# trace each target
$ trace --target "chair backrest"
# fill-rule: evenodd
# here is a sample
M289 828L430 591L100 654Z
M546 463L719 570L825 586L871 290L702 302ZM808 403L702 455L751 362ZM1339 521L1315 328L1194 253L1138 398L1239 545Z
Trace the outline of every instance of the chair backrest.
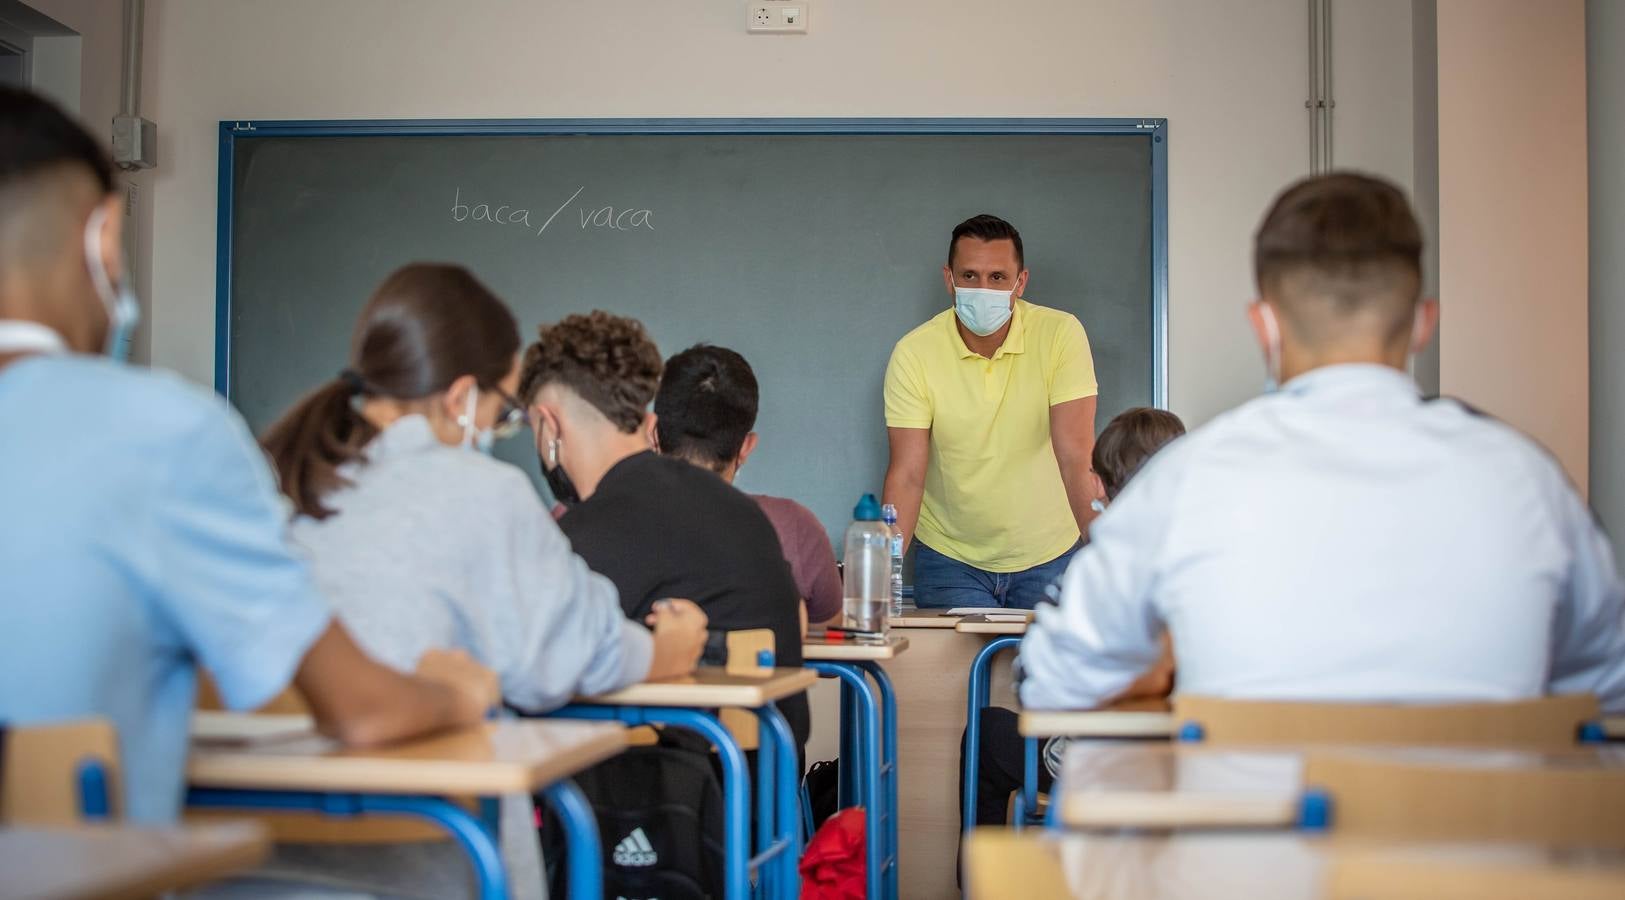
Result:
M1392 743L1561 749L1575 746L1582 725L1599 717L1598 701L1592 695L1568 695L1501 703L1433 704L1369 704L1257 701L1181 695L1174 699L1174 719L1177 736L1195 724L1201 741L1226 744L1331 743L1354 744Z
M1605 750L1573 750L1560 753L1477 750L1366 751L1312 750L1304 761L1304 787L1322 791L1331 798L1330 827L1336 837L1439 841L1522 841L1546 844L1625 847L1625 762Z
M91 820L118 817L121 783L116 731L110 721L98 717L56 723L5 727L0 758L0 825L67 826Z

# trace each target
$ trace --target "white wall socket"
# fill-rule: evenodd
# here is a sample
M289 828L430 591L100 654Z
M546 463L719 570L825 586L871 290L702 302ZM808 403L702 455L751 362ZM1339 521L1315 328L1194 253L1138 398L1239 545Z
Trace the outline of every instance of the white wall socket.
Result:
M751 33L808 33L808 0L777 0L777 2L761 2L747 4L747 31Z

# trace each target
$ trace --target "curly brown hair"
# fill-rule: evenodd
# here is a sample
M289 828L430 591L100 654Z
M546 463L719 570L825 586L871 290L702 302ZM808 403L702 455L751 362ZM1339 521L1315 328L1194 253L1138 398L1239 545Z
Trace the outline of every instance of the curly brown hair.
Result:
M657 391L663 370L663 360L657 347L640 321L596 310L586 315L572 315L553 325L539 327L539 340L527 348L523 359L519 389L522 402L532 404L541 389L550 384L563 385L595 408L624 433L635 433Z

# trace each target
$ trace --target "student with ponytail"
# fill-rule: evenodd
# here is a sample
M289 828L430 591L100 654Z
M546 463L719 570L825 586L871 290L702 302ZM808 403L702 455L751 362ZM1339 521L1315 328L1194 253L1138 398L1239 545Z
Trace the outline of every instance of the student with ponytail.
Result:
M625 618L615 586L575 555L520 469L486 455L493 440L522 426L525 415L512 398L517 386L520 339L516 322L504 304L465 269L450 265L413 263L386 277L360 313L347 362L338 376L305 397L264 435L263 441L296 512L290 537L309 556L317 582L361 645L380 661L403 668L431 645L458 646L497 672L506 702L529 711L556 708L576 695L609 692L648 678L672 677L693 671L705 643L707 616L687 600L664 601L646 620L653 630ZM386 848L286 847L278 858L300 871L366 868L365 881L411 883L416 895L449 896L460 893L465 872L451 843ZM524 827L529 798L505 805L505 849L518 887L540 886L534 829Z

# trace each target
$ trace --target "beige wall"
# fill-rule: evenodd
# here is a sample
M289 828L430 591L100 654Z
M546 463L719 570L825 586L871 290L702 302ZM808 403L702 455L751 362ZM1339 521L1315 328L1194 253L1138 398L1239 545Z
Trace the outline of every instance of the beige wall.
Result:
M380 0L153 0L149 4L148 115L160 124L162 159L155 190L153 359L200 381L212 379L216 121L253 118L618 116L1164 116L1170 119L1171 247L1170 396L1175 411L1199 421L1256 392L1263 376L1241 312L1251 295L1248 237L1273 193L1306 170L1306 10L1301 0L1229 0L1223 3L1128 0L1009 0L997 3L849 0L814 0L809 37L744 34L742 5L731 0L671 0L630 6L591 0L475 0L466 3ZM1340 161L1378 170L1408 185L1411 179L1410 4L1404 0L1339 4L1337 74Z
M1585 10L1583 0L1438 0L1440 288L1446 330L1440 356L1441 387L1525 430L1553 451L1584 492L1588 479L1587 179Z

